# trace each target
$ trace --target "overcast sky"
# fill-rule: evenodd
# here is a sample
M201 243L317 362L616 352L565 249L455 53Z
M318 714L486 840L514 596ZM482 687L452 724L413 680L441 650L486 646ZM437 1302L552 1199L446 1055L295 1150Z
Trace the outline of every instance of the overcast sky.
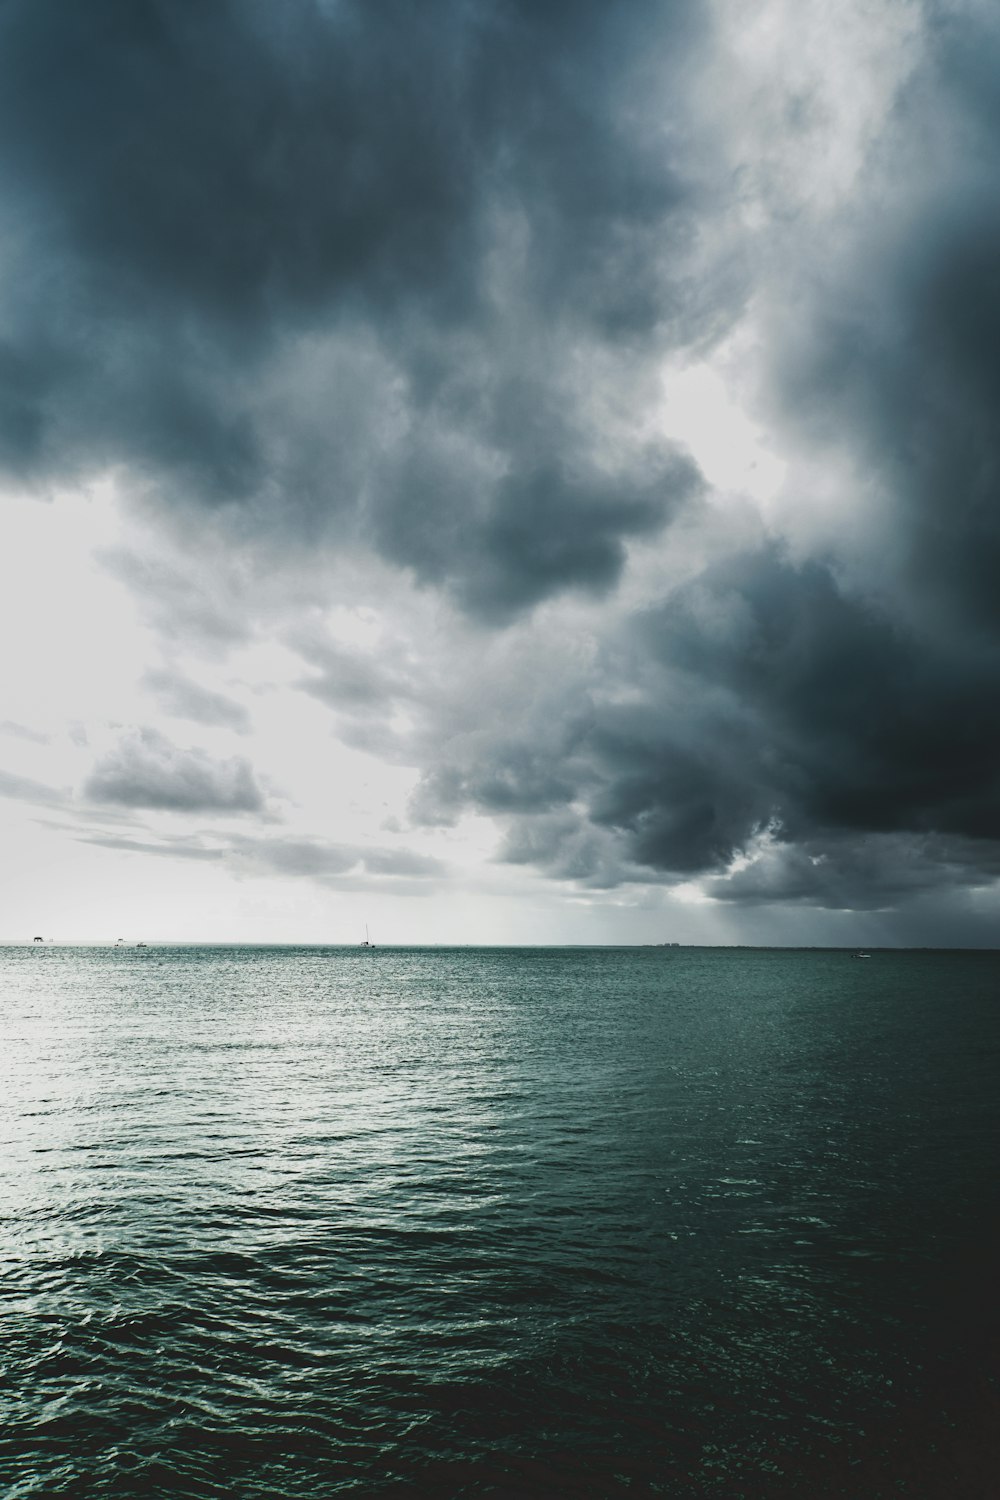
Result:
M0 939L345 941L471 942L1000 943L1000 8L980 0L316 0L7 0L0 10L0 622Z

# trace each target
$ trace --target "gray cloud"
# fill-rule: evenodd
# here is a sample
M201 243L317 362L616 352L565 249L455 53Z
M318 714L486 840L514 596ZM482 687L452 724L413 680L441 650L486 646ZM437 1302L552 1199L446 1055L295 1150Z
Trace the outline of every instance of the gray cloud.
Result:
M876 909L993 881L1000 847L997 676L1000 665L1000 293L995 178L1000 21L986 5L924 5L919 60L831 218L811 220L773 142L764 228L754 230L691 85L713 44L704 9L685 3L360 3L164 5L10 0L0 15L0 168L7 275L0 363L0 460L10 476L40 484L123 465L141 505L195 551L236 559L230 574L116 553L107 564L141 594L166 635L228 645L248 640L266 613L257 585L270 568L368 549L474 617L482 648L435 666L395 645L366 655L301 632L292 640L311 672L300 686L338 712L344 739L423 767L414 818L446 826L471 809L503 823L502 858L592 886L704 878L717 901ZM799 512L841 511L852 523L784 546L777 532L731 537L698 506L704 484L690 460L654 435L662 359L709 349L748 305L766 353L762 409L777 436L810 455ZM501 682L487 644L557 596L610 597L630 555L682 514L706 556L678 584L652 572L644 606L593 617L596 642L586 660L537 649ZM246 761L212 762L146 732L95 767L87 794L126 805L260 812L263 797ZM307 839L229 843L246 866L319 880L434 876L417 858ZM239 727L225 701L163 676L150 684L187 717ZM409 737L388 727L400 705L415 718Z
M0 15L0 172L7 208L6 340L0 346L0 461L15 477L43 482L119 463L146 477L145 500L187 524L193 515L268 549L273 562L307 547L363 541L484 617L500 622L565 588L604 592L620 577L627 539L654 533L698 487L694 467L666 445L610 442L601 404L650 401L650 358L718 323L723 309L690 274L709 185L695 152L682 164L667 123L686 120L688 67L705 27L689 0L608 11L604 5L447 0L433 7L297 0L280 10L254 0L192 8L103 0L78 11L49 0L13 0Z
M116 748L97 762L84 784L84 795L96 802L179 812L261 813L264 809L264 797L248 761L241 757L215 761L200 749L180 749L156 730L144 728L125 736Z
M566 766L551 759L543 744L492 735L472 733L459 744L451 742L448 759L426 774L412 804L418 822L447 826L453 822L467 805L488 813L543 813L572 801L576 789Z
M223 858L225 852L222 848L205 846L192 839L176 839L157 842L104 834L78 835L78 841L108 849L163 857L187 859L197 861L216 861Z
M710 895L733 902L792 901L832 907L884 908L926 889L979 885L1000 872L1000 776L995 757L1000 715L993 692L1000 656L984 639L976 653L944 635L923 633L843 583L826 563L792 561L773 543L711 564L661 602L629 616L579 681L523 695L531 710L513 727L502 701L492 722L461 730L459 701L412 805L419 822L452 822L467 808L496 815L509 824L500 857L589 885L707 876Z
M250 728L249 715L243 706L223 695L206 689L174 670L159 669L147 672L142 679L142 685L154 693L164 710L171 715L207 725L231 728L245 734Z
M890 910L919 896L965 887L990 886L1000 875L1000 845L992 842L905 834L871 834L863 835L834 835L793 844L777 841L764 846L750 864L723 879L715 877L706 882L706 892L718 900L743 904L800 903L838 910Z
M389 892L395 887L406 895L419 884L444 879L449 871L445 862L404 848L362 847L317 838L276 836L255 838L218 831L177 835L130 836L100 832L76 833L77 841L109 849L202 862L224 862L239 874L288 876L309 880L322 885L343 888L376 886Z
M408 880L425 880L443 877L447 867L439 860L404 849L361 847L312 838L240 838L231 839L231 852L241 863L261 871L308 878L324 884L341 884L347 877L347 884L365 883L373 877Z
M760 274L768 384L767 419L809 452L815 468L849 465L854 477L841 480L844 515L859 534L832 539L839 575L880 600L888 613L930 634L957 637L972 654L995 643L1000 622L995 583L1000 556L996 479L1000 445L994 418L1000 386L996 353L1000 306L994 271L1000 236L993 167L1000 130L993 80L1000 57L1000 21L994 8L977 2L956 7L932 1L922 7L919 57L853 184L849 205L834 224L774 246L774 275ZM799 500L807 516L814 497L805 492Z
M1000 718L995 687L1000 669L1000 461L997 261L1000 233L993 180L1000 125L992 82L1000 56L1000 25L989 7L930 8L918 64L865 163L836 229L786 224L755 251L768 358L768 419L843 486L843 509L860 533L828 531L811 558L769 539L734 549L722 536L708 565L605 639L605 650L569 707L562 687L515 727L496 725L476 742L447 739L414 804L417 816L453 818L465 807L510 814L504 858L535 863L558 877L602 881L703 876L716 900L882 909L917 899L921 892L974 889L997 878L1000 846ZM814 498L805 492L798 501L807 517Z
M222 651L247 642L252 632L246 600L223 587L232 581L221 568L214 568L209 577L188 567L182 569L158 556L142 556L125 548L112 548L99 553L99 559L106 571L132 589L162 635L172 641L195 640L200 647Z
M17 738L40 744L46 744L50 742L50 736L10 720L0 721L0 733L4 733Z
M393 659L383 651L377 654L348 647L312 632L298 631L290 642L314 671L313 675L298 683L304 690L337 711L359 711L367 714L388 709L412 696L416 685L416 665L405 660Z
M76 833L77 841L105 848L160 857L206 862L224 862L239 874L260 876L279 875L309 880L321 885L340 888L373 888L405 894L414 893L429 882L439 881L448 875L448 866L440 860L404 848L355 846L318 838L277 836L253 837L217 831L176 835L128 836L97 831L89 833Z
M66 792L29 778L6 772L0 771L0 796L46 806L61 806L69 799Z
M867 831L936 831L972 836L1000 837L1000 781L991 748L1000 729L1000 716L987 689L996 673L1000 652L984 639L976 652L936 634L922 634L868 598L853 594L820 562L792 565L771 548L714 568L637 623L644 645L666 665L727 692L718 727L728 724L726 761L738 760L744 769L724 779L768 792L765 804L755 795L742 820L757 825L776 812L793 835L820 826Z
M649 884L656 879L653 872L630 861L620 839L607 830L597 827L585 816L567 808L556 812L535 813L513 817L497 856L504 863L535 866L554 879L573 882L589 889L611 889L630 882Z

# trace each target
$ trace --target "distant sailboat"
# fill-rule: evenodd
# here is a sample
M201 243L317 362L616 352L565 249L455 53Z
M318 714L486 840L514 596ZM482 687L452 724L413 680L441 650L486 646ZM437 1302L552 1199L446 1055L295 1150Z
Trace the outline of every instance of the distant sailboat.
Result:
M360 946L364 948L373 948L375 945L370 941L369 936L368 926L366 923L365 930L365 937Z

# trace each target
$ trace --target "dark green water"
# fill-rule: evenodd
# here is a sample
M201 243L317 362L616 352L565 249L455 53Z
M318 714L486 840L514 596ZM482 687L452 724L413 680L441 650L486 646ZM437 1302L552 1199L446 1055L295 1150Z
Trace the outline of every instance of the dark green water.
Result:
M0 949L2 1412L0 1483L6 1496L322 1497L329 1494L463 1496L977 1497L1000 1495L998 1126L1000 1122L1000 956L701 950L186 949Z

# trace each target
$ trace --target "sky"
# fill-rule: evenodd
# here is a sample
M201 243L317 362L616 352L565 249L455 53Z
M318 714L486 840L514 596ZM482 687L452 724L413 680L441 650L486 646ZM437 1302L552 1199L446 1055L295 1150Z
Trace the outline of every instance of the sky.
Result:
M0 14L0 940L349 942L404 943L713 943L1000 946L1000 114L1000 10L982 0L472 0L6 0Z

